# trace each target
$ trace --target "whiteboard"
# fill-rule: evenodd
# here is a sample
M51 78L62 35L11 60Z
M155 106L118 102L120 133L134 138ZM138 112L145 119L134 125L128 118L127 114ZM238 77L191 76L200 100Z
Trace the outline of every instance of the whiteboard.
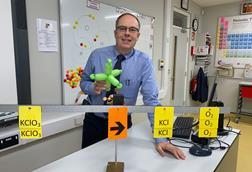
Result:
M14 48L13 37L12 16L11 9L11 1L7 0L3 0L5 1L1 1L0 20L3 24L1 25L0 40L1 53L0 58L0 78L1 82L0 87L0 104L18 104L17 95L16 79L15 62Z
M216 56L215 65L218 66L228 64L230 64L235 67L243 67L247 64L251 64L252 66L252 15L242 15L240 16L224 17L220 17L218 21L217 33L216 44Z
M66 72L72 69L74 72L76 68L80 67L84 68L88 58L90 54L94 49L111 45L115 45L114 31L116 18L121 14L125 12L131 12L138 16L141 24L140 30L141 34L139 39L136 45L136 49L138 49L148 54L152 59L153 51L153 26L154 18L137 13L124 8L117 7L108 5L97 1L79 0L60 0L61 34L62 53L63 71L63 78L65 78ZM74 104L77 95L80 90L79 86L73 89L70 85L63 82L63 104Z

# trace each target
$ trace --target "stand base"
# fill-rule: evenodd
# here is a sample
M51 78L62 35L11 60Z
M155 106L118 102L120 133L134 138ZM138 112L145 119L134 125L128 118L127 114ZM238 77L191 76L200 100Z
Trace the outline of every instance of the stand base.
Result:
M108 161L107 168L106 172L124 172L124 162L109 162Z
M198 146L195 145L193 146L189 149L189 151L192 155L199 156L210 156L212 154L212 150L207 146L202 146L198 145Z

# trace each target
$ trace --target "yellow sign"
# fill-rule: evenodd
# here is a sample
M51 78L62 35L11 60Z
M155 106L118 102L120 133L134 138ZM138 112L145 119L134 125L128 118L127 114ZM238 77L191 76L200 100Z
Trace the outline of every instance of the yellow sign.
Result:
M18 112L19 114L19 126L21 139L29 139L42 138L42 128L41 123L42 125L41 114L41 106L19 106Z
M200 116L199 120L204 119L218 119L219 117L219 108L217 107L203 107L201 108L200 109Z
M200 128L218 128L218 120L214 119L215 120L203 119L205 120L200 120L199 127Z
M154 138L171 138L172 137L173 129L171 128L161 128L163 129L154 128Z
M217 129L210 129L206 128L203 128L199 129L199 131L198 136L201 137L208 138L212 138L217 137Z
M120 107L116 108L109 108L108 115L108 139L111 140L115 140L122 139L127 137L127 129L128 113L128 109L125 107Z
M219 112L219 108L217 107L204 107L200 108L199 126L199 137L210 138L217 137L218 124Z
M42 129L40 128L34 128L36 129L28 128L20 128L20 137L23 139L35 139L42 138Z
M155 107L154 116L154 138L168 138L172 137L172 133L174 118L174 107L165 107L161 106L159 107Z
M174 107L155 107L154 116L154 128L172 128L173 126L173 125L174 119L173 121L174 115Z

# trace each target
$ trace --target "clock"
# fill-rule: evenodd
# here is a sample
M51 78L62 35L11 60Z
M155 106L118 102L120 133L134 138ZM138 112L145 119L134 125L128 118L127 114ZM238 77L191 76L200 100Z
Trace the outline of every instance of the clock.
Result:
M199 26L199 21L196 17L195 19L193 19L192 23L192 27L193 31L197 31Z

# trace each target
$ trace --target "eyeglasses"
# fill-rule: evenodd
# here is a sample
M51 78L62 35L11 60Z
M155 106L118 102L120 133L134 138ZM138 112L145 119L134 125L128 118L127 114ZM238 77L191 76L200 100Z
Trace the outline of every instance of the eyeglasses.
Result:
M131 27L121 26L117 26L116 30L120 32L124 32L123 33L127 32L127 30L131 33L135 33L139 32L139 29L135 27Z

